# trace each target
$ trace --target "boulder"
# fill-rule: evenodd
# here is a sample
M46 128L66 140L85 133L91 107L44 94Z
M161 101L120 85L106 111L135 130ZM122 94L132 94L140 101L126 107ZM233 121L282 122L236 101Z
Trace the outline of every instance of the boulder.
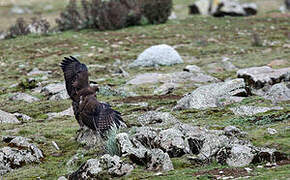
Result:
M258 113L262 113L272 110L280 110L284 108L278 107L263 107L251 106L241 105L243 106L233 107L235 108L230 108L231 112L232 110L235 115L237 115L241 116L248 115L246 116L254 115Z
M184 141L184 137L181 131L178 130L174 128L169 128L171 129L167 129L160 132L158 138L155 139L155 141L158 141L154 144L158 144L162 150L163 150L168 153L170 157L179 157L185 154L188 154L190 150L189 147L189 145Z
M105 154L100 158L100 162L102 165L103 169L107 171L109 175L110 175L113 177L119 177L130 174L131 172L134 168L132 165L128 164L122 162L119 156L113 155L115 156L108 155L110 154Z
M163 44L161 45L159 45L153 46L147 49L138 56L137 60L136 60L131 64L130 65L131 67L142 66L151 66L162 65L167 66L182 63L184 62L176 50L170 46Z
M170 158L168 154L163 152L161 149L152 149L151 152L150 156L150 160L147 165L147 167L149 170L158 171L162 171L166 172L172 170L174 170L174 168Z
M274 85L264 94L263 98L268 99L275 103L285 101L290 101L290 85L289 85L285 83L279 83Z
M13 101L24 101L30 103L36 102L41 100L39 100L39 99L35 97L25 93L14 93L9 99Z
M277 69L273 69L267 66L263 66L261 67L254 67L243 69L238 70L237 72L237 76L244 79L247 85L251 86L251 87L256 89L260 89L267 85L273 85L280 82L285 79L286 74L290 72L290 66L289 68Z
M243 145L234 145L231 150L229 158L228 157L226 161L229 166L236 167L242 167L250 164L252 161L254 157L254 153L251 151L253 151L250 147Z
M89 159L76 171L70 175L69 176L69 180L78 180L95 179L99 179L100 177L99 172L100 174L102 170L100 162L98 159Z
M150 126L150 125L154 126L158 126L158 127L166 125L172 125L180 122L179 121L179 120L174 117L174 116L167 112L160 112L154 111L151 111L147 112L138 117L137 122L143 126Z
M243 96L247 95L247 92L245 88L245 83L243 79L235 79L224 82L216 83L202 86L193 91L189 94L185 95L183 98L178 101L176 106L173 108L174 110L189 109L193 108L196 109L204 109L214 107L218 107L220 104L218 100L221 99L226 99L233 96Z
M16 116L12 114L4 111L0 110L0 124L5 123L17 123L21 122L15 117Z

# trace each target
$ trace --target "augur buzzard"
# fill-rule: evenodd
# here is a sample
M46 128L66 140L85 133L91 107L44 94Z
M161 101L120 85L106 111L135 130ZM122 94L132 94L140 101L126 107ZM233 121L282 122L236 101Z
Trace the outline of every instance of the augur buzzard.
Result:
M102 136L107 131L113 126L119 127L120 125L124 124L121 115L118 111L113 110L109 104L103 103L98 102L96 96L96 91L98 91L98 87L94 86L90 86L88 78L88 70L85 64L80 63L75 57L70 56L69 58L65 57L60 66L61 66L64 74L66 89L68 94L72 100L72 104L75 117L81 127L86 126L91 129L95 131L99 131Z

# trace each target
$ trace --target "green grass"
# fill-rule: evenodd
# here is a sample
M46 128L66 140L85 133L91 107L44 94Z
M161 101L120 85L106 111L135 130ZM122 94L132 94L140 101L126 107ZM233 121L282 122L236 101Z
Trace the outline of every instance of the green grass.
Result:
M288 17L272 18L262 16L235 18L219 18L196 16L191 16L181 20L173 20L161 25L152 25L132 27L115 31L97 32L93 30L83 30L78 32L70 31L42 36L32 35L18 37L14 39L0 41L0 109L11 113L18 112L32 116L32 120L21 124L0 126L0 135L18 135L30 138L44 151L45 159L39 164L27 165L10 173L6 174L4 179L34 179L38 176L42 179L55 179L60 176L65 175L76 168L87 159L95 157L95 151L85 153L76 165L69 169L65 163L74 155L79 152L83 152L83 147L74 140L78 126L76 119L69 117L55 118L47 121L46 113L63 111L71 105L70 100L56 101L50 101L40 93L35 95L41 99L41 102L30 103L8 101L9 94L20 90L19 88L10 88L10 85L21 82L27 78L26 73L36 67L42 70L49 70L54 73L48 78L53 82L63 82L62 72L58 66L63 56L74 55L80 55L81 61L87 64L95 64L106 65L110 68L116 59L120 59L122 63L129 64L145 49L155 44L184 45L175 49L185 58L185 64L168 67L161 66L158 71L165 73L180 71L187 65L194 64L205 70L208 64L221 62L223 56L231 58L233 64L240 68L266 65L273 60L278 59L290 60L290 50L282 46L290 43L285 34L289 31L289 21ZM206 126L211 129L221 129L228 125L234 124L249 134L248 138L257 146L276 148L289 154L290 133L289 128L289 102L279 103L278 106L283 106L284 110L268 112L249 117L236 117L228 108L241 105L249 105L270 106L272 102L253 96L245 99L240 103L227 106L223 108L215 108L204 110L173 111L172 114L185 123L191 123L195 125ZM216 164L199 167L194 166L184 158L173 158L174 170L157 177L154 172L150 172L138 166L127 179L193 179L192 175L199 171L226 167ZM98 95L98 99L102 101L113 102L114 108L124 114L124 119L130 124L136 124L137 117L147 110L163 107L162 111L170 111L177 101L173 99L149 99L145 101L149 104L146 109L121 103L125 97L119 96L108 96ZM156 72L155 68L125 69L130 74L130 78L114 77L107 69L100 72L90 68L91 79L105 78L100 84L105 85L109 84L115 88L121 87L134 75L147 72ZM262 179L281 178L289 176L289 164L273 169L261 169L255 168L253 172L253 179ZM268 45L260 47L252 46L252 34L253 30L260 35L262 40L279 42L272 46ZM150 86L130 87L139 95L152 96L154 91L160 84ZM174 95L182 95L191 91L198 86L185 84L175 90ZM212 75L222 80L237 77L234 72L221 72ZM279 133L272 136L267 135L267 127L275 128ZM54 140L60 147L60 151L56 151L50 143ZM211 175L204 175L199 179L209 179ZM185 14L184 10L178 9L177 14ZM29 88L21 91L31 94ZM103 48L103 53L98 52L98 48ZM178 4L185 6L181 1L177 0ZM95 53L93 57L87 57L91 53ZM203 38L207 43L200 43ZM117 48L110 45L119 44ZM272 25L276 29L270 29ZM194 61L189 60L195 57Z

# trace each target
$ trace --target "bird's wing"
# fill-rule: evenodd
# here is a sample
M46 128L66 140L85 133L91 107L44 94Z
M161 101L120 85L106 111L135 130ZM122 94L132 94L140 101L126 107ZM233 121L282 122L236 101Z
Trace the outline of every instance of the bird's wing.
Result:
M65 80L66 88L68 94L73 101L79 101L79 97L77 95L77 91L81 89L85 88L89 86L88 75L88 70L85 64L80 63L77 59L71 56L69 57L65 57L63 61L61 63L61 65L60 65L63 71Z
M100 103L95 103L97 104L85 106L88 108L84 110L81 116L82 116L82 122L88 127L93 130L97 130L101 132L101 135L104 135L105 132L109 130L114 126L119 127L123 124L125 124L121 116L121 113L112 109L111 108L111 107L106 104Z

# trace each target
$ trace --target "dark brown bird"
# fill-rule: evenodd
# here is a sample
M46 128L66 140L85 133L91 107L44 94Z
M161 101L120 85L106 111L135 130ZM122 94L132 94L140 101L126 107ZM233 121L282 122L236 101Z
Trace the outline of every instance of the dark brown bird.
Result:
M96 95L96 91L98 91L98 87L89 85L88 72L86 65L81 63L74 57L70 56L69 58L65 57L60 66L62 68L64 75L66 87L68 94L72 100L74 114L80 126L83 127L84 125L93 130L98 131L103 135L108 130L113 126L120 127L120 125L124 125L121 115L118 111L113 110L109 104L103 103L98 102Z

